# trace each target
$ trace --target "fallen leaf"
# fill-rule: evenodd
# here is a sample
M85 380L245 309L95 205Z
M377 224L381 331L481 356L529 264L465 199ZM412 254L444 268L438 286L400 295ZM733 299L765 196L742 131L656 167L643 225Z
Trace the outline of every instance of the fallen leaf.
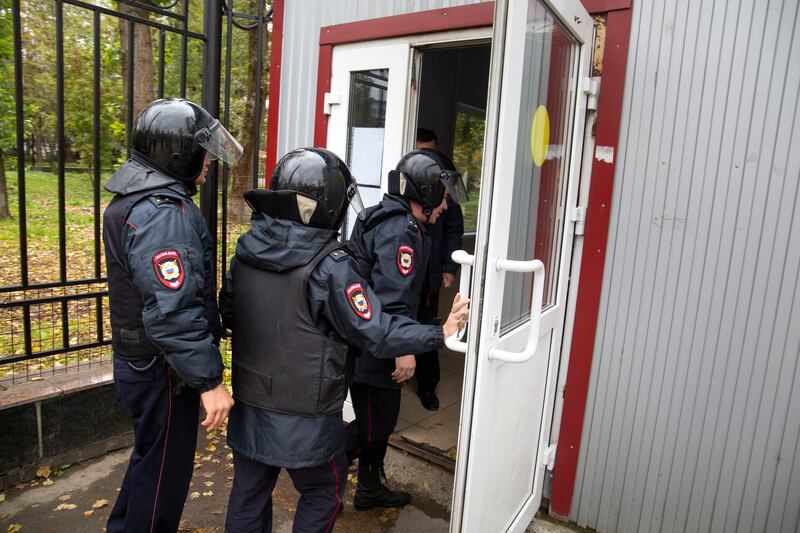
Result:
M94 514L94 510L92 509L93 510L88 510L83 513L84 516L87 517L88 517Z
M15 489L20 490L21 490L27 487L26 486L24 483L19 483L15 485Z
M206 439L208 440L212 440L216 438L217 438L217 436L216 432L212 431L206 435Z
M208 481L204 482L204 484L206 487L210 487L214 485L214 482L212 481Z
M8 529L6 533L15 533L19 532L22 528L22 524L11 524Z
M212 472L206 472L208 473L204 473L203 476L205 478L210 478L214 476L214 473Z
M35 481L31 482L29 486L32 487L38 486L39 484L39 482L38 481Z
M196 499L200 497L200 493L196 491L190 494L189 498L192 500Z
M46 465L41 467L37 469L36 474L36 475L40 477L47 478L51 475L51 469L49 465Z
M216 516L219 516L223 514L223 510L219 509L212 512L212 514Z
M62 503L57 506L54 510L56 511L65 510L73 510L77 508L77 504L67 503Z
M71 494L64 494L66 495L59 496L58 500L59 499L61 501L66 501L70 499L71 498Z
M101 499L96 501L92 504L92 508L94 509L98 509L107 506L110 502L106 499Z
M202 492L203 496L209 497L207 496L212 496L214 495L213 491Z
M209 444L206 448L207 451L212 452L216 451L216 446L212 443L213 444Z
M0 502L4 502L6 498L6 497L5 493L0 493Z
M54 483L51 479L47 478L49 479L45 479L42 483L43 486L48 486L53 484Z

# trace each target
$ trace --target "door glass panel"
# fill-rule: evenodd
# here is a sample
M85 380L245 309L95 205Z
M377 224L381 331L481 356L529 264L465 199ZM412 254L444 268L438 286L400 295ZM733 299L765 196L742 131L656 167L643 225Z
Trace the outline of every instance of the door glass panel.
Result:
M453 153L453 161L457 169L462 173L469 195L469 200L461 204L464 220L464 233L470 233L476 230L477 215L481 178L483 147L485 128L485 111L460 103L457 106L454 132Z
M519 120L516 147L516 159L508 254L508 259L521 260L540 259L545 267L544 309L556 303L558 276L565 211L566 184L568 180L573 111L576 93L578 43L545 5L538 1L529 0L528 5ZM501 318L501 331L507 331L528 319L531 309L531 294L533 274L506 272L503 307Z
M366 207L380 202L380 192L388 84L388 69L382 69L351 73L349 97L348 137L346 161L359 186L360 193ZM352 212L348 212L345 222L345 235L349 235L355 222Z
M348 120L348 140L347 163L360 186L379 187L381 182L381 166L382 160L388 83L388 69L360 72L352 72L351 77L349 115Z

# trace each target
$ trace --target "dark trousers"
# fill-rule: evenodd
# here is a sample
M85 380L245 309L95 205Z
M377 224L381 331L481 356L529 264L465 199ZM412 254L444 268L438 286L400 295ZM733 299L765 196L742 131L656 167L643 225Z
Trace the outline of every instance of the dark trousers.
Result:
M418 390L428 390L435 391L440 379L439 355L437 350L433 350L421 354L417 354L415 375L417 380ZM434 293L424 292L422 295L417 318L419 323L429 325L440 325L437 319L438 309L438 292Z
M176 377L171 369L161 358L132 361L124 361L115 357L113 362L115 383L120 399L132 415L135 443L119 495L108 519L107 533L132 532L172 533L177 531L193 471L199 412L199 395L191 389L185 387L174 396Z
M350 387L351 398L356 417L355 421L347 427L347 454L348 462L352 462L355 458L359 458L360 465L380 467L383 463L388 444L388 440L396 425L400 411L401 389L387 389L363 384L353 383Z
M300 496L296 509L293 526L293 533L328 533L332 531L338 513L341 508L347 480L347 465L344 449L340 454L331 461L320 466L287 470ZM233 455L234 469L234 479L229 501L225 529L226 533L270 533L272 529L272 494L281 468L255 461L235 451Z

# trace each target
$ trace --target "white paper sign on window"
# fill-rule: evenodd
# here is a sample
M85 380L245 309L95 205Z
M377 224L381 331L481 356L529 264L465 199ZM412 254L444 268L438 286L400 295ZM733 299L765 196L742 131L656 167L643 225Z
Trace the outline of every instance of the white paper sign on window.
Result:
M384 135L384 128L353 127L351 133L350 162L350 170L360 185L372 185L378 187L381 183L381 172Z

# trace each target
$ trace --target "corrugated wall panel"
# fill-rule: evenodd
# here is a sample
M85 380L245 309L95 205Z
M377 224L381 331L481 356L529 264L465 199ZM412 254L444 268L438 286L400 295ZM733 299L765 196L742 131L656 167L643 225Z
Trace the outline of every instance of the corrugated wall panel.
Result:
M474 0L402 0L386 1L364 0L292 0L285 2L280 106L277 149L279 156L294 148L313 144L314 112L316 93L319 46L319 29L325 26L400 14L478 3Z
M677 1L635 0L617 172L595 352L572 511L575 521L605 532L670 531L797 531L800 526L800 261L800 15L797 0L741 0Z

